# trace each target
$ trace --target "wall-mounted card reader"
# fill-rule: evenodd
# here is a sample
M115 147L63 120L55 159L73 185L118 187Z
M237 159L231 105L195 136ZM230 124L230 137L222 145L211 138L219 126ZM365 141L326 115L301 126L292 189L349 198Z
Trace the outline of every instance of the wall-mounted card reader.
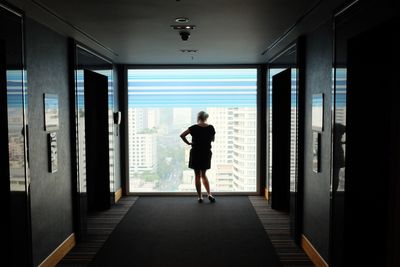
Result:
M119 112L114 112L114 124L118 124L117 125L121 124L121 116L122 118L121 113L121 111L117 111Z

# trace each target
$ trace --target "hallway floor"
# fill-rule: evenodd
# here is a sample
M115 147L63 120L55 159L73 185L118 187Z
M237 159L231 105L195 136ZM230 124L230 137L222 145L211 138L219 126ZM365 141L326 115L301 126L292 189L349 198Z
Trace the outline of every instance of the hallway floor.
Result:
M253 208L248 198L244 196L235 197L225 196L218 197L217 202L213 203L206 201L200 204L192 197L175 196L177 197L140 197L111 235L90 266L226 266L281 266L275 250Z
M58 266L80 267L87 266L244 266L313 266L304 252L291 241L288 229L289 224L287 214L283 214L270 209L265 199L261 197L231 196L218 196L216 203L210 203L207 199L202 203L197 203L196 197L180 196L144 196L137 199L132 197L125 197L121 200L124 205L118 208L118 216L124 219L114 221L116 226L106 225L108 234L97 238L94 233L104 231L102 227L109 218L114 216L116 204L106 215L99 215L97 219L93 218L90 220L97 223L92 229L93 240L85 245L79 244L68 254Z

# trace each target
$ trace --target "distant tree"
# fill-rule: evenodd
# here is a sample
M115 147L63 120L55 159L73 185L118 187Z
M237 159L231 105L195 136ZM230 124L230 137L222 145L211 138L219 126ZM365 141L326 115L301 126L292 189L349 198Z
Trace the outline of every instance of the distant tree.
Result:
M157 150L158 154L158 158L157 163L158 164L157 171L158 175L162 178L167 177L170 172L175 168L178 166L180 167L184 165L185 155L184 149L180 146L175 145L177 144L171 143L167 143L163 144L159 144Z
M151 182L159 180L160 178L158 174L150 171L144 171L144 172L140 174L141 178L148 182Z

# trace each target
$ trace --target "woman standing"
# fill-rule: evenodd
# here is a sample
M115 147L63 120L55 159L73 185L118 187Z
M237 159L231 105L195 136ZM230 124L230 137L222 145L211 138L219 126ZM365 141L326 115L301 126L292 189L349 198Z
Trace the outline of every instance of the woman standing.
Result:
M200 179L202 179L204 187L205 187L208 195L208 199L212 202L216 201L215 200L210 191L209 182L206 175L206 171L211 168L211 158L212 154L211 149L211 142L214 141L215 134L215 130L213 126L206 123L209 116L206 112L200 111L197 116L197 124L193 125L183 132L180 136L185 143L192 146L190 153L189 164L189 168L193 169L195 173L195 183L198 196L198 201L200 204L203 200L201 192L201 183ZM192 137L192 143L189 142L186 137L189 133Z

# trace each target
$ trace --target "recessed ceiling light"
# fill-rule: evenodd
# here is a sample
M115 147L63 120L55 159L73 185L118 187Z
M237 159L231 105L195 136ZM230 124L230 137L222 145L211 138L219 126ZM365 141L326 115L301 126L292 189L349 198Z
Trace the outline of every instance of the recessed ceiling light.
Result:
M175 19L176 22L181 23L185 23L189 22L189 19L185 17L179 17Z
M183 53L196 53L199 51L196 49L181 49L179 50Z
M193 30L195 27L195 25L171 25L172 28L176 30Z

